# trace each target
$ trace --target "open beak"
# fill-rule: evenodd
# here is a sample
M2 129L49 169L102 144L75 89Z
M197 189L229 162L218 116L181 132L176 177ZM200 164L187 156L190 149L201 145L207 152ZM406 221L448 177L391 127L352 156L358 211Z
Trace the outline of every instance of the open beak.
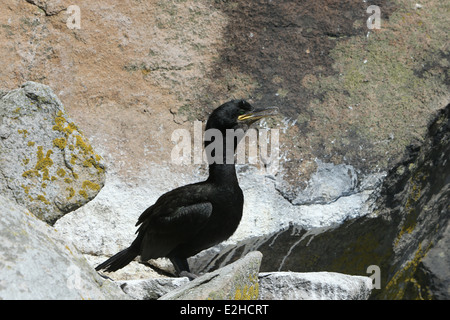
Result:
M251 112L238 116L238 120L239 122L243 122L249 125L250 125L259 120L266 117L272 116L278 114L278 108L276 107L269 107L271 108L257 109Z

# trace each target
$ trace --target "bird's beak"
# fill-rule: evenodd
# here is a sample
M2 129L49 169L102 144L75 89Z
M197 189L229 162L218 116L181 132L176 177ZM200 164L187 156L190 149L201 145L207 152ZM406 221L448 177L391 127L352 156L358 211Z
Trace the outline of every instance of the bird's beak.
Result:
M238 121L247 123L249 125L263 118L271 116L278 114L278 108L276 107L269 107L271 108L257 109L251 112L238 116Z

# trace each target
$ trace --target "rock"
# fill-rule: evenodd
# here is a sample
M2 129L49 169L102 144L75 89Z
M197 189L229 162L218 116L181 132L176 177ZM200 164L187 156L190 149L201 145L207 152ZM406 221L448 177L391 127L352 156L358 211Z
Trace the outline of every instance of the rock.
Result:
M46 15L51 16L49 15L54 15L58 13L67 8L70 4L68 1L64 0L27 0L28 3L35 5L45 12Z
M437 242L428 252L419 265L419 270L423 271L423 276L419 277L422 281L424 283L428 284L430 291L436 299L443 300L450 300L450 255L448 251L450 247L450 224L448 224L440 239Z
M250 252L243 258L235 262L213 272L202 275L187 284L176 289L161 297L160 300L204 300L208 299L217 300L228 300L232 299L239 300L254 300L258 298L258 274L262 256L261 252Z
M372 289L372 280L368 277L346 275L338 273L326 272L296 273L294 272L275 272L271 273L259 273L259 299L262 300L368 300Z
M448 276L450 272L448 261L448 243L450 223L449 205L450 201L450 156L450 103L444 108L439 111L429 125L427 134L421 144L414 144L408 149L403 161L393 168L384 183L380 196L377 201L376 213L380 215L388 215L396 224L395 233L391 235L392 239L393 256L390 262L389 277L386 284L386 289L380 293L380 297L386 299L446 299L450 298L448 287Z
M34 215L51 224L68 212L75 210L95 197L104 184L105 178L105 169L98 154L96 154L84 135L66 113L61 102L48 86L33 82L27 82L20 88L9 92L0 98L0 173L2 177L0 184L1 192L16 200L20 204L28 208Z
M138 300L155 300L179 287L188 284L190 280L186 277L181 277L179 278L154 278L138 280L118 281L117 282L121 289L132 298Z
M235 243L224 243L210 251L201 253L190 261L201 269L220 267L252 250L259 250L265 256L260 267L263 272L282 271L313 272L319 270L364 276L368 275L368 267L377 266L380 271L380 289L374 289L370 298L389 299L434 299L448 296L447 276L449 272L447 240L449 224L448 204L450 200L450 151L450 105L436 113L434 120L430 122L428 132L420 145L416 144L406 150L404 158L389 171L380 188L368 196L366 205L365 215L348 215L346 220L332 221L321 226L317 224L301 224L302 216L290 225L273 232L244 239ZM323 211L317 210L318 218L324 218ZM331 213L334 207L313 205L329 208ZM203 261L202 254L210 256ZM339 198L335 203L349 197Z
M277 184L277 189L288 199L295 205L310 204L326 204L336 200L341 197L350 195L355 192L358 179L355 169L350 165L339 164L338 166L331 163L324 163L320 160L316 160L317 166L317 171L313 173L307 184L306 188L299 188L294 192L283 188L283 183Z
M71 243L64 240L56 230L34 216L26 209L18 205L10 199L0 196L0 204L2 208L2 213L0 217L0 299L127 299L128 297L114 284L101 278L89 265L84 258Z

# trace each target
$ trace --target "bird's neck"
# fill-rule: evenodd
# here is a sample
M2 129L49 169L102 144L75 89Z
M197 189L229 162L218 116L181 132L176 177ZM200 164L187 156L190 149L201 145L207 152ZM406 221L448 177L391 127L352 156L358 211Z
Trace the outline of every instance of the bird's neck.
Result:
M235 167L235 157L234 157L237 145L242 136L232 136L230 140L226 136L226 130L221 131L217 130L213 141L205 141L205 149L209 164L209 176L208 180L218 184L237 184L238 182Z
M235 164L218 164L214 163L209 165L209 175L208 179L209 181L213 181L214 183L223 184L238 183L238 181L235 168Z

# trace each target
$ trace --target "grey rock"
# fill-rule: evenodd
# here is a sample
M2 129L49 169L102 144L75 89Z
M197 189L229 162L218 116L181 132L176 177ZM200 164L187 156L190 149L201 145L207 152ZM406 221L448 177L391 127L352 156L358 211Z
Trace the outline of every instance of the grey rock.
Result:
M319 204L329 203L341 197L349 195L354 192L358 181L358 176L353 166L343 164L335 165L331 163L325 163L319 160L316 160L317 166L317 170L311 177L305 189L297 188L296 192L287 191L283 183L278 183L277 188L281 193L295 205L310 204Z
M275 272L273 273L260 273L259 278L259 299L262 300L368 300L372 289L372 279L368 277L346 275L338 273L326 272L297 273L293 272Z
M435 298L441 300L450 300L450 254L449 250L450 246L450 223L447 223L447 226L440 239L437 242L428 252L421 262L420 268L424 270L424 277L429 286L430 290Z
M82 133L66 113L61 102L48 86L33 82L27 82L20 88L9 92L0 98L0 175L2 179L0 186L0 191L29 209L34 215L51 224L66 213L78 208L95 197L104 184L105 178L104 166L101 162L101 157L95 152Z
M239 300L254 300L258 298L258 276L262 255L260 252L250 252L243 258L235 262L213 272L202 275L187 284L176 289L161 297L160 300L204 300L208 299L217 300L228 300L232 299Z
M178 278L155 278L136 280L118 281L116 282L124 292L128 295L133 299L138 300L155 300L181 286L186 285L190 280L186 277L182 277Z
M26 209L9 199L0 195L0 204L2 211L0 218L0 299L129 299L115 284L101 278L72 244L64 240L55 229L35 217Z

